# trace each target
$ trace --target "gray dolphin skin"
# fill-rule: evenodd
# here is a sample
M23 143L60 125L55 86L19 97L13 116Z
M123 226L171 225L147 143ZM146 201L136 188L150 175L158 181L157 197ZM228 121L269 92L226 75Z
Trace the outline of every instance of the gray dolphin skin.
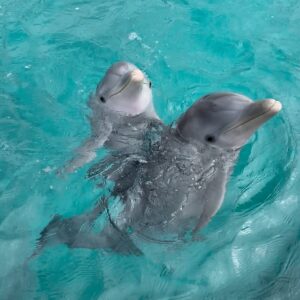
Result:
M100 201L91 212L68 219L55 220L47 226L41 234L39 246L41 250L54 237L55 243L64 243L71 247L108 249L125 254L142 254L139 245L140 241L164 242L186 240L188 234L195 235L198 230L204 227L220 208L223 201L228 179L241 148L258 128L281 110L281 103L273 99L266 99L255 102L243 95L232 93L213 93L205 96L193 104L178 120L175 126L166 126L158 122L143 135L143 146L139 153L129 153L123 150L114 156L109 156L89 169L88 177L98 179L104 177L115 182L109 198L122 204L121 212L112 218L112 210L106 200ZM108 216L107 225L98 233L85 232L80 229L87 223L92 224L105 210Z
M152 96L151 83L143 72L134 65L127 62L119 62L112 65L107 71L104 77L98 85L95 93L91 95L88 104L92 111L91 117L89 117L91 129L91 135L75 152L76 156L65 165L59 172L64 173L71 173L92 160L96 157L96 150L103 146L115 149L121 146L119 138L117 144L114 143L114 132L122 132L126 135L131 131L137 132L136 128L145 126L145 120L154 119L159 119L153 107Z

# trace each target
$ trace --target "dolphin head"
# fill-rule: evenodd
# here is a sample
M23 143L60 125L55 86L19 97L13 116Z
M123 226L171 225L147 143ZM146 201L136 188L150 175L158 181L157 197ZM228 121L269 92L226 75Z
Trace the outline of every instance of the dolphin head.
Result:
M128 115L134 116L144 112L152 101L151 83L142 71L132 64L127 62L119 62L112 65L107 71L102 81L98 84L95 96L99 102L114 111Z
M179 135L185 140L192 143L209 144L213 146L225 149L238 149L244 145L252 134L262 125L273 116L277 114L281 109L281 103L273 99L265 99L255 102L248 98L242 95L233 93L214 93L205 96L192 105L181 117L177 123L176 129Z

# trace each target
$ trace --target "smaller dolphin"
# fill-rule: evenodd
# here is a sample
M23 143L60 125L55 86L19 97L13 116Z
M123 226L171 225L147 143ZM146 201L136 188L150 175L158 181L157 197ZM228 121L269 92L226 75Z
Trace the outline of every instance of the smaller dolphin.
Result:
M123 203L123 211L113 219L110 215L110 210L104 202L100 204L89 214L73 217L71 223L69 219L62 219L52 227L50 223L41 234L41 248L49 242L48 232L52 232L55 236L55 242L64 243L72 247L112 249L124 253L140 253L138 245L140 239L161 243L173 240L185 240L186 234L190 232L194 235L199 229L203 228L221 207L224 197L227 183L233 166L242 147L253 133L262 125L281 110L281 103L273 99L266 99L256 102L240 94L228 93L215 93L203 97L192 105L179 119L175 127L169 127L160 125L153 135L146 135L144 148L145 152L140 154L143 159L134 159L126 161L118 176L114 177L115 167L111 169L115 181L115 186L111 194ZM106 227L98 234L82 234L78 225L88 222L92 223L106 208L109 217L109 221ZM108 172L103 164L98 164L91 168L89 174L90 178ZM72 227L65 230L67 223ZM123 158L128 158L128 154L124 153ZM120 232L123 238L119 240ZM122 164L122 152L120 158Z
M105 146L111 149L116 149L124 146L124 142L121 137L125 135L129 136L129 132L133 133L142 132L141 127L147 127L146 121L152 119L159 119L154 109L152 98L151 82L147 78L145 74L133 64L126 62L119 62L112 65L107 71L104 77L98 85L95 93L91 95L88 104L92 111L90 118L91 135L76 151L75 157L62 168L61 172L71 173L85 164L93 160L96 156L95 151L100 147ZM136 141L136 136L133 136L131 140Z

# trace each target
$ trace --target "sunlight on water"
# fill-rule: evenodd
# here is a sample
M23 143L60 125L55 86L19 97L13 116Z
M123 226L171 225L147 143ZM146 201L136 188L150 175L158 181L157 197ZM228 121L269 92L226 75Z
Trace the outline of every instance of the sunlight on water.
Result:
M298 95L300 88L300 48L299 35L300 5L296 0L265 2L256 0L240 2L234 1L159 0L147 1L92 1L2 0L0 4L0 244L1 269L0 280L1 299L246 299L300 299L300 235L299 204L300 181L298 152L300 104ZM271 97L282 101L283 110L256 133L242 151L229 183L223 207L203 231L204 240L183 245L143 243L148 253L144 256L123 256L116 253L84 249L70 249L62 245L49 248L31 261L25 262L33 251L40 232L56 213L68 217L92 209L99 194L99 189L94 182L86 178L87 167L61 179L54 171L72 156L72 151L89 133L87 100L108 67L117 60L131 61L147 73L153 84L154 102L157 111L165 123L171 123L199 97L210 92L227 90L242 93L254 99Z

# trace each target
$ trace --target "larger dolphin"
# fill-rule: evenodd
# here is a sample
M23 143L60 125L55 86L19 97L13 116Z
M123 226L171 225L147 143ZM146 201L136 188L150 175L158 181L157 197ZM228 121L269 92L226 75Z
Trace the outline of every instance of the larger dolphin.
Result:
M73 247L112 249L119 252L141 254L137 245L139 238L160 242L172 239L183 239L187 232L196 232L208 223L218 210L222 204L228 179L241 148L255 131L268 120L279 112L281 108L281 103L273 99L266 99L255 102L243 95L231 93L216 93L205 96L193 104L179 119L174 127L160 125L147 135L144 139L144 149L138 159L134 154L117 173L115 167L108 171L103 163L97 164L90 169L89 176L93 177L103 174L117 181L111 195L119 198L123 204L123 211L113 219L108 208L109 221L106 227L98 234L87 233L81 232L82 224L93 222L106 206L105 202L97 206L91 213L67 219L57 219L48 225L41 234L40 243L41 248L49 242L49 236L54 237L55 242L61 242ZM130 157L128 153L120 152L121 165L122 159ZM114 164L118 165L117 157ZM113 159L105 161L112 163Z

